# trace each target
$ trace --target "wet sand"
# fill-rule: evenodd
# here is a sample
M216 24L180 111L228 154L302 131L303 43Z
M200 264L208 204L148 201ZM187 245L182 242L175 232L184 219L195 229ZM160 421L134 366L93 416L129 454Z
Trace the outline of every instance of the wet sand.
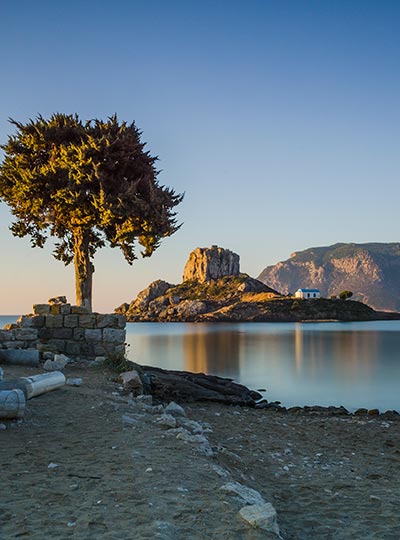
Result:
M160 411L121 396L113 374L106 370L68 367L65 375L84 379L81 387L65 387L28 401L25 417L21 422L5 422L6 429L0 431L0 539L22 538L142 540L155 538L165 540L257 540L278 538L272 533L250 527L237 513L246 504L238 495L221 490L227 483L236 482L254 489L276 508L282 538L294 540L398 540L400 536L400 421L394 417L349 416L251 409L213 404L183 404L187 418L201 423L202 433L185 438L180 431L159 423ZM5 367L6 378L39 373L33 368Z

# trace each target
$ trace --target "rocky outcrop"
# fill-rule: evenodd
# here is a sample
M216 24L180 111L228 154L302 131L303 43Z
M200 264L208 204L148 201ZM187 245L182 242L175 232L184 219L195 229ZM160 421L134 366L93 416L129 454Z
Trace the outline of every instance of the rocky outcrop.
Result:
M239 256L231 251L214 245L209 248L197 248L191 252L188 260L185 266L183 276L183 281L197 281L201 283L213 280L219 279L225 276L234 276L239 275L240 269Z
M232 305L243 302L250 307L252 301L261 301L282 296L264 284L245 274L234 276L228 276L215 280L203 282L191 281L185 281L179 285L172 285L159 281L153 283L143 291L139 293L138 297L129 304L124 303L115 311L126 316L128 321L134 322L176 321L184 322L189 321L199 321L213 313ZM159 296L155 296L155 291L159 292ZM160 283L166 284L160 288Z
M259 280L284 294L294 293L298 288L305 287L318 288L323 296L337 295L343 290L350 290L354 293L353 299L361 301L379 310L400 310L400 243L388 243L346 244L342 243L326 247L311 248L291 255L290 259L265 268L258 277Z

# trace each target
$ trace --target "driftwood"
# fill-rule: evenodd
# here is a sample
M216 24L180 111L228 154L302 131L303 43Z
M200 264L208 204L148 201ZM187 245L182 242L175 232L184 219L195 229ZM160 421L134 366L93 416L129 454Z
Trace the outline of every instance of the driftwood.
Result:
M165 370L157 367L143 366L135 365L139 372L148 391L156 398L165 401L171 400L178 401L213 401L227 404L253 406L255 405L256 401L262 397L258 392L252 391L246 387L232 381L232 379L223 378L218 376L182 371Z
M0 382L0 390L9 390L18 389L22 391L27 399L34 397L58 388L65 384L65 377L63 373L58 371L27 377L22 377L15 379L5 380Z
M24 394L21 390L17 389L10 390L6 390L0 391L0 418L9 418L7 419L19 418L24 415L25 407L25 403L26 403Z

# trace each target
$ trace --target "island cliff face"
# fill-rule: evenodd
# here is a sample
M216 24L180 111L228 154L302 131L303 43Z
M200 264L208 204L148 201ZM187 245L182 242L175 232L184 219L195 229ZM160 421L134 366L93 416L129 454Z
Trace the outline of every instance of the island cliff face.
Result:
M354 294L353 299L361 301L378 310L400 310L400 243L387 243L348 244L340 243L331 246L312 248L292 254L290 259L264 269L258 277L258 279L284 294L294 293L298 288L307 287L320 289L322 296L338 295L343 290L351 290Z
M184 280L180 285L174 285L161 280L155 281L138 294L137 298L116 308L116 312L125 315L130 322L230 322L254 322L271 321L291 322L307 320L340 320L344 321L367 320L374 320L387 317L358 302L325 299L307 300L300 300L284 296L260 281L240 272L238 255L213 245L211 248L198 248L191 253L184 271Z

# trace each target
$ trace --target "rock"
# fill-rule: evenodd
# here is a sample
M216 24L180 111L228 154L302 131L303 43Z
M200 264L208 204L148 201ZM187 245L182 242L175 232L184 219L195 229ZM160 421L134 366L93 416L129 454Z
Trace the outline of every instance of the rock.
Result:
M151 301L165 294L167 290L173 286L167 282L160 280L156 280L150 284L147 288L141 291L138 295L136 299L129 307L130 310L135 309L142 309L147 307Z
M229 482L221 487L220 489L225 492L239 496L246 504L251 505L261 505L265 504L265 501L259 492L253 489L243 485L238 482Z
M243 507L239 512L240 517L254 528L259 528L263 530L272 532L279 536L280 535L279 528L277 521L277 514L275 508L269 503L265 503L261 504L257 504Z
M6 430L6 425L4 423L0 423L0 431L2 430Z
M181 406L174 402L170 402L166 408L165 409L165 413L168 414L175 416L182 417L186 416L186 414L185 410Z
M56 463L51 462L50 464L49 462L48 469L54 469L59 467L60 466Z
M122 384L124 393L131 393L135 396L139 395L143 393L143 384L140 377L139 373L135 370L131 370L120 374L119 380Z
M82 384L82 379L80 378L67 378L66 381L66 385L71 386L81 386Z
M184 269L183 277L183 281L193 281L204 282L230 275L238 275L240 271L239 256L231 251L217 246L211 246L211 248L196 248L190 255Z
M164 414L157 418L155 422L159 425L168 428L176 428L177 424L175 417L170 414Z
M67 303L67 299L66 296L59 296L51 298L48 301L49 304L65 304Z
M153 399L151 395L147 395L143 394L136 397L136 402L141 404L145 404L149 406L152 406L153 402ZM163 408L162 409L163 411Z
M48 360L44 363L43 368L47 371L62 371L65 367L70 361L70 359L66 356L62 354L55 354L54 356L54 360Z
M178 422L180 426L184 428L193 434L202 434L203 432L203 428L198 422L184 418L179 418Z
M176 439L198 446L198 450L203 453L209 456L213 456L213 452L210 446L208 439L203 435L198 435L200 434L194 435L190 434L186 429L180 427L180 430L176 436Z
M136 425L138 424L138 420L135 418L126 414L123 414L121 418L123 423L129 425Z
M368 415L373 416L379 416L380 412L379 409L375 409L377 408L368 410Z

